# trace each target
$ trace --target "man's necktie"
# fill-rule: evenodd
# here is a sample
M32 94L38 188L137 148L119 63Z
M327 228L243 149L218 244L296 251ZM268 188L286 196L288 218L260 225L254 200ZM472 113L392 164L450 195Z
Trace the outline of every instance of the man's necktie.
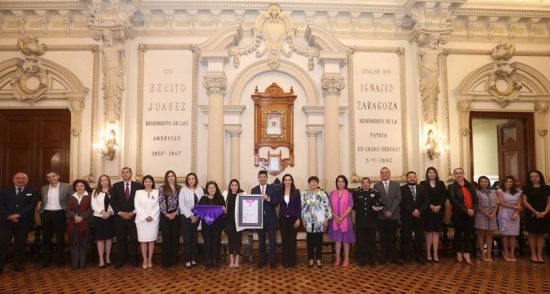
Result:
M129 200L130 196L130 194L129 183L126 183L125 193L125 197L127 201Z
M17 190L17 195L18 197L21 196L22 192L22 188L20 187L18 187Z
M384 188L387 195L388 193L388 181L384 181Z
M414 201L416 202L416 186L410 186L411 192L412 192L413 200Z
M264 186L261 186L261 193L262 195L265 194L265 190Z

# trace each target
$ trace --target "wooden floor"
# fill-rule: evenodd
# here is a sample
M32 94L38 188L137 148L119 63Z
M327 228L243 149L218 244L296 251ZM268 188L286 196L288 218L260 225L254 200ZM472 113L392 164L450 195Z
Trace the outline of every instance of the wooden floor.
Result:
M280 266L274 270L268 268L256 269L255 264L245 263L236 269L226 267L216 270L207 271L201 266L187 270L182 264L173 269L163 270L158 264L160 256L156 255L154 267L146 270L136 267L127 266L117 270L112 267L98 269L95 260L88 262L86 269L74 270L67 265L63 268L53 267L43 270L38 262L27 261L24 273L13 272L11 264L6 265L0 279L0 293L177 293L475 293L550 293L550 262L543 264L533 264L522 258L516 263L505 262L498 258L495 263L479 262L473 266L456 263L451 256L442 257L440 263L431 263L424 265L412 264L400 267L395 265L378 265L374 268L357 266L354 262L348 269L330 267L331 257L325 255L323 269L308 268L305 263L305 251L299 249L299 266L293 269L285 269Z

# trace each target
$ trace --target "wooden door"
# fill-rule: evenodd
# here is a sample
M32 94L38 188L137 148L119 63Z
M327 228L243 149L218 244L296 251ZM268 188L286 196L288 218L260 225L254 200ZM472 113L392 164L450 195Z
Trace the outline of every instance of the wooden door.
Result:
M515 178L519 187L523 184L526 178L527 166L528 162L525 137L526 131L523 121L518 119L508 123L501 124L497 126L498 149L499 167L499 178L502 179L506 176L511 175Z
M46 183L45 172L50 169L59 170L62 181L68 182L69 178L70 127L70 112L66 109L50 109L46 110L0 110L0 163L0 180L3 187L11 185L14 172L25 171L29 176L29 183L38 188Z

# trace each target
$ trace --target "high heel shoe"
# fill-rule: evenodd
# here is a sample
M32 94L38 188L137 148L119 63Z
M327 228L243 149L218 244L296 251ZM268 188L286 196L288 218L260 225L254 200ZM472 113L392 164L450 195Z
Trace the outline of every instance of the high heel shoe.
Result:
M334 263L334 267L339 267L340 263L338 260Z
M349 266L349 262L348 261L344 261L342 265L342 268L348 268Z

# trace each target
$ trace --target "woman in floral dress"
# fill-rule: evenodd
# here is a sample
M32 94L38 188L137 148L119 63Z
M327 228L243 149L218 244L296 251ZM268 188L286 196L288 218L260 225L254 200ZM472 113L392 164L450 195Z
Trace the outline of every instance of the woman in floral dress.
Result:
M327 228L328 222L332 217L331 207L326 192L318 188L319 178L315 176L313 176L308 179L309 189L303 192L301 196L301 212L303 225L307 233L306 237L307 245L307 252L309 263L308 267L313 267L315 258L318 268L322 267L321 258L323 239L323 233Z

